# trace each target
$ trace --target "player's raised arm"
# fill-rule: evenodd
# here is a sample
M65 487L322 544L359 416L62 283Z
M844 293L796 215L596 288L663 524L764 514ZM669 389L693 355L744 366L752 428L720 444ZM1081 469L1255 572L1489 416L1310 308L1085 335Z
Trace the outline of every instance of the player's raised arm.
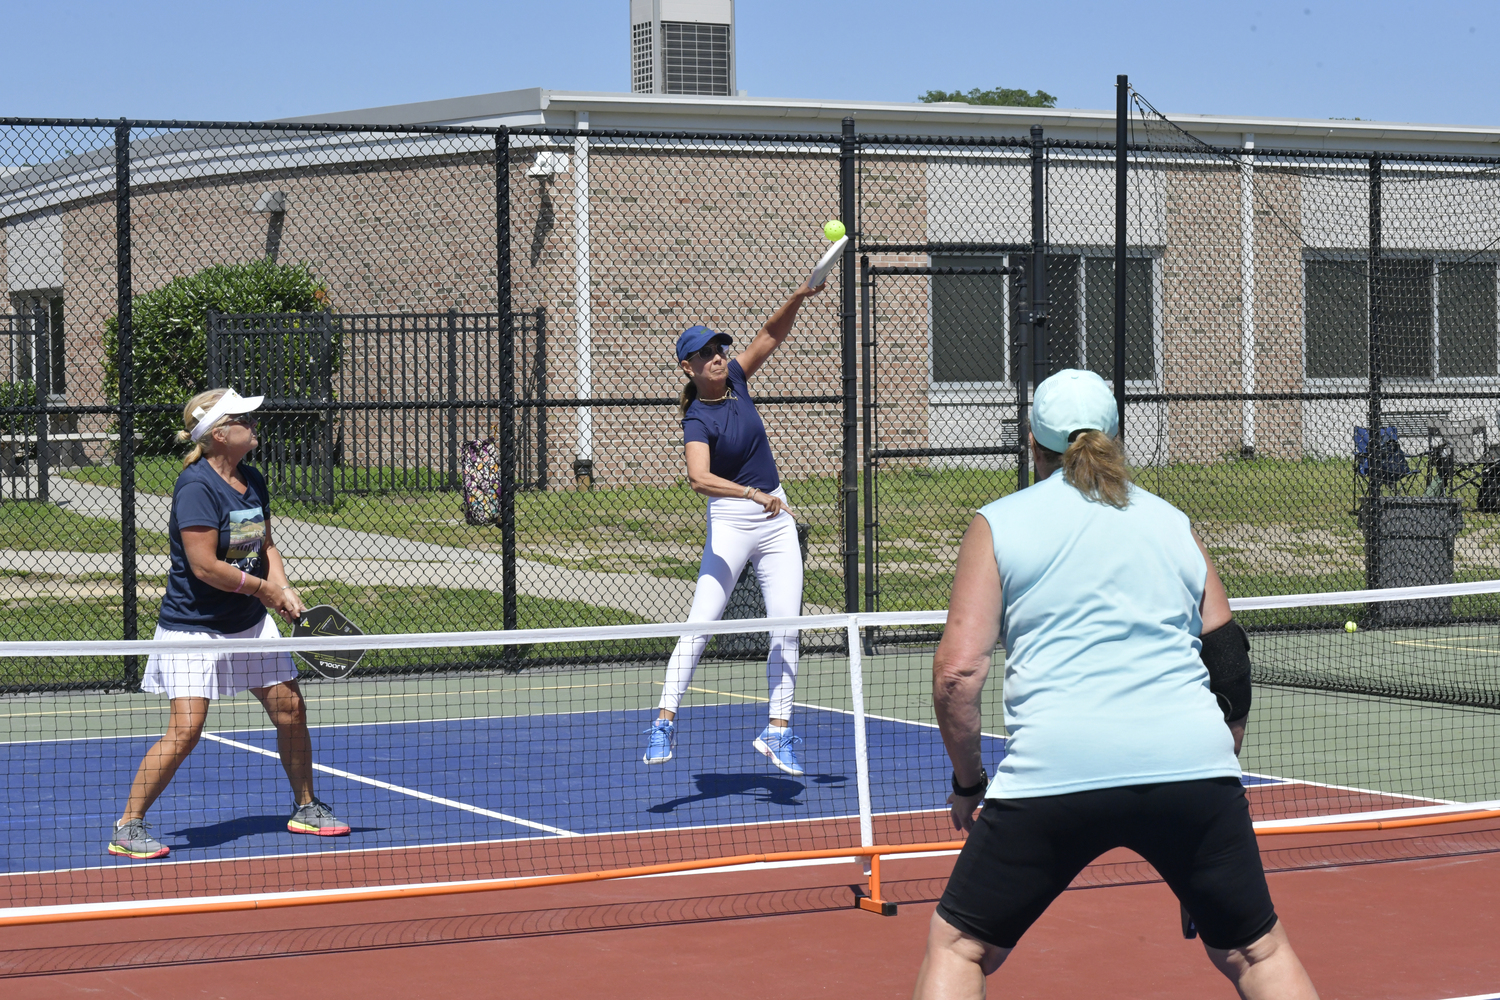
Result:
M753 375L782 343L790 333L797 314L804 300L820 293L827 284L821 284L812 289L805 283L796 289L766 322L743 352L736 357L747 379Z

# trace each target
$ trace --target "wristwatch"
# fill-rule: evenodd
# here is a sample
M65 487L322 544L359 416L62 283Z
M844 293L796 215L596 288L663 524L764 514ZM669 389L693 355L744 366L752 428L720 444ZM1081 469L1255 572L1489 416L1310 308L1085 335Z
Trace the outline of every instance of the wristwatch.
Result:
M977 783L967 787L960 786L955 772L952 778L952 789L955 796L962 797L971 797L983 793L988 786L989 778L985 769L981 767L981 777Z

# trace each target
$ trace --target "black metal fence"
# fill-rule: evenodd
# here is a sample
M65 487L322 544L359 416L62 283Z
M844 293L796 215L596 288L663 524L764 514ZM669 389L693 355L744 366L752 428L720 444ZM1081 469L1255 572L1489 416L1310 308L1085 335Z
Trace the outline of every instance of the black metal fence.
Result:
M222 382L270 397L258 456L271 477L280 544L299 585L378 632L680 619L689 604L703 537L702 502L685 486L671 340L698 321L747 341L822 252L821 221L841 217L854 235L828 290L805 305L792 338L756 378L755 389L790 498L807 527L807 610L914 609L945 603L956 543L976 506L1027 484L1027 399L1038 379L1063 366L1090 368L1114 383L1137 480L1190 513L1235 595L1491 577L1500 495L1499 161L1489 158L1214 147L1199 140L1139 99L1122 107L1119 142L865 135L848 120L838 135L0 120L0 211L12 312L0 327L8 381L1 388L0 572L68 583L70 599L43 603L10 586L4 638L139 636L150 627L165 570L166 512L179 461L169 435L191 393ZM457 488L464 443L494 439L505 483L499 524L465 524ZM130 683L131 676L55 677L39 664L10 685Z

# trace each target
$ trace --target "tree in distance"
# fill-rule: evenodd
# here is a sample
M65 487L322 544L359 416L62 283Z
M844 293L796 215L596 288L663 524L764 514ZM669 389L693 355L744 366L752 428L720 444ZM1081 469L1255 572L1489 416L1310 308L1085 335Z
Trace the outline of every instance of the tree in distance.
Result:
M955 102L978 105L1051 108L1056 106L1057 97L1039 89L1033 93L1025 89L999 88L984 90L974 88L967 92L957 91L929 90L918 99L925 103Z

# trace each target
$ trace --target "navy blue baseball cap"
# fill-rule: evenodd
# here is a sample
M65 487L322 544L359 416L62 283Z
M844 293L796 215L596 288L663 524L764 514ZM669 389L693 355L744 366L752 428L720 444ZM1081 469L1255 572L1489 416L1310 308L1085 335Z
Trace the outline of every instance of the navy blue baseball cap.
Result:
M676 356L679 361L685 360L711 342L717 342L727 346L733 342L729 335L715 331L706 326L696 325L684 331L678 338L676 344Z

